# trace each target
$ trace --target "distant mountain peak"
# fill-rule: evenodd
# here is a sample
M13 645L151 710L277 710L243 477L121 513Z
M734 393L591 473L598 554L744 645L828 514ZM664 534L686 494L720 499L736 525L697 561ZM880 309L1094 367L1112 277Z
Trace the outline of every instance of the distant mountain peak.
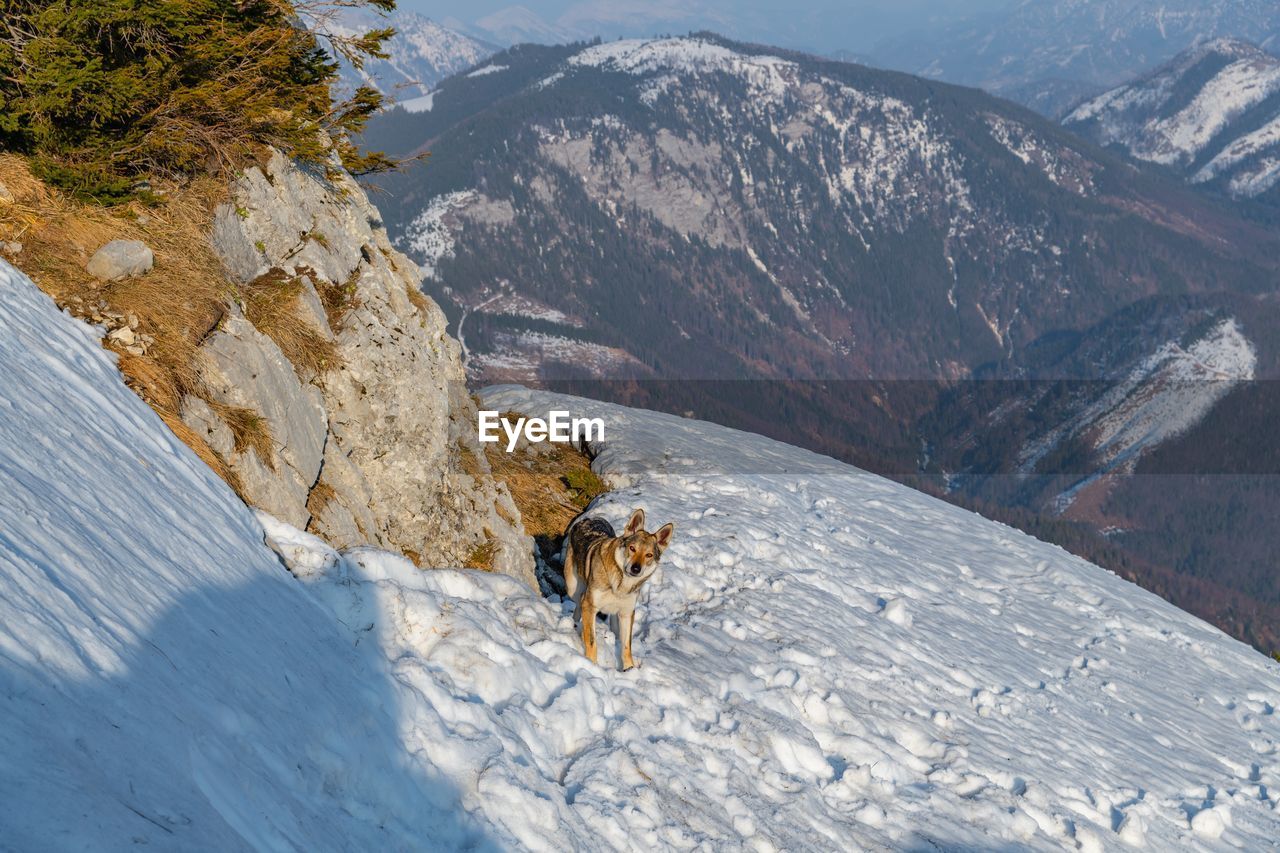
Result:
M982 13L934 31L922 31L884 43L873 53L880 63L952 82L971 84L1024 103L1048 115L1058 115L1074 102L1157 67L1186 50L1228 53L1253 50L1243 39L1252 40L1265 48L1280 44L1280 5L1271 0L1026 0L1003 14Z
M1250 43L1232 37L1209 41L1187 50L1153 72L1082 103L1067 115L1063 123L1103 144L1120 146L1135 158L1171 167L1193 183L1215 184L1234 197L1251 197L1266 194L1280 184L1280 58Z
M360 71L344 64L342 71L343 82L348 86L371 85L395 101L405 101L427 95L435 84L444 78L478 64L496 51L497 47L444 26L420 14L410 11L400 11L384 16L364 11L352 10L347 13L336 28L348 32L362 32L378 27L392 26L397 32L385 45L389 57L368 61Z

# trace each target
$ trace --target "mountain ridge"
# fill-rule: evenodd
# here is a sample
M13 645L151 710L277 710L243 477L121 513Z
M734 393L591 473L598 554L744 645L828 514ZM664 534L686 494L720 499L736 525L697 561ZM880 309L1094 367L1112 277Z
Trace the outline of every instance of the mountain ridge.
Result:
M1277 196L1273 191L1280 182L1280 58L1250 43L1234 39L1220 39L1189 50L1153 72L1082 103L1063 118L1065 126L1102 144L1118 146L1135 158L1168 167L1192 183L1210 186L1238 199Z
M896 38L871 53L882 63L958 83L977 85L1030 106L1047 115L1058 115L1073 104L1148 71L1198 43L1221 37L1246 38L1266 46L1280 46L1280 10L1265 0L1035 0L1022 0L1003 13L981 15L935 32L919 32L907 38Z

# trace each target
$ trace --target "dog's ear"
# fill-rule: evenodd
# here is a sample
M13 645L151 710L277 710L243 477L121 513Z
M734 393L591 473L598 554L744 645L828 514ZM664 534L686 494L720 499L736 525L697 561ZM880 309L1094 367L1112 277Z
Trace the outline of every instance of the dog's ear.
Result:
M627 536L632 535L644 528L645 514L643 508L638 508L633 511L625 527L623 535Z
M674 531L674 527L673 523L668 523L656 532L655 537L660 548L664 549L668 546Z

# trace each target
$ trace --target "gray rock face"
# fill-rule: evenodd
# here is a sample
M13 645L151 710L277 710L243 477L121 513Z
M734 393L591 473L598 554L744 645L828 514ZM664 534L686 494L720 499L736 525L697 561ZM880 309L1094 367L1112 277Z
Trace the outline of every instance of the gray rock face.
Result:
M265 430L274 449L269 458L261 458L252 446L235 454L233 435L231 453L226 453L228 439L218 434L221 427L230 435L231 430L204 400L184 404L184 420L220 450L241 478L246 496L263 509L295 526L305 527L310 518L306 505L309 492L319 477L327 438L327 421L321 389L302 383L277 345L242 317L231 317L202 347L205 358L201 373L207 390L216 403L247 410L261 417L261 422L248 428Z
M339 548L367 544L402 550L425 566L458 566L478 547L493 551L493 568L534 585L532 547L505 487L493 480L474 440L475 406L465 387L458 345L447 336L445 316L432 301L409 299L418 286L416 266L391 247L377 212L358 185L345 174L335 181L307 171L277 153L264 169L250 168L233 186L234 203L217 211L212 242L231 275L244 283L274 268L304 279L297 315L337 345L343 364L320 377L300 376L272 341L239 317L232 318L202 346L207 358L205 381L218 402L262 412L276 445L274 469L250 451L235 453L230 429L204 401L189 401L183 420L203 434L241 476L248 499L274 515L320 535ZM353 297L339 317L326 313L317 291L330 291L336 285Z
M154 252L142 241L117 239L111 241L100 248L90 259L86 267L88 272L96 278L106 281L114 281L144 274L152 269L154 262Z

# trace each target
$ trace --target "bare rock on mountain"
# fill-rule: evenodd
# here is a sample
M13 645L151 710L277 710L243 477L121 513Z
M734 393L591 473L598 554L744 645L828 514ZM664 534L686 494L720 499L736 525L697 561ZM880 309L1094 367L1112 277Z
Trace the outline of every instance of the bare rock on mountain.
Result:
M257 505L291 524L305 526L310 516L306 507L309 492L320 472L327 436L327 419L321 389L300 381L293 367L277 345L242 317L232 317L205 342L202 376L207 393L214 403L224 408L221 416L208 402L191 397L184 401L183 419L224 456L241 479L245 496ZM228 425L224 418L238 422Z
M280 446L276 461L302 475L307 490L289 489L289 511L281 516L346 548L365 543L402 550L424 565L460 565L486 554L491 568L534 584L531 546L504 486L494 480L474 443L475 404L466 390L458 346L447 334L444 314L418 291L418 267L390 246L378 213L357 184L344 174L336 178L301 168L277 152L263 168L251 168L235 182L232 202L218 211L213 243L232 276L247 282L270 271L304 283L295 311L335 343L340 363L320 376L294 376L308 398L315 398L323 425L321 442L306 442L308 466L294 465ZM238 383L288 400L295 390L262 374L236 377ZM275 491L258 491L253 477L245 486L250 500L270 510ZM214 361L227 339L219 332L204 347ZM231 458L238 471L247 466L241 454Z

